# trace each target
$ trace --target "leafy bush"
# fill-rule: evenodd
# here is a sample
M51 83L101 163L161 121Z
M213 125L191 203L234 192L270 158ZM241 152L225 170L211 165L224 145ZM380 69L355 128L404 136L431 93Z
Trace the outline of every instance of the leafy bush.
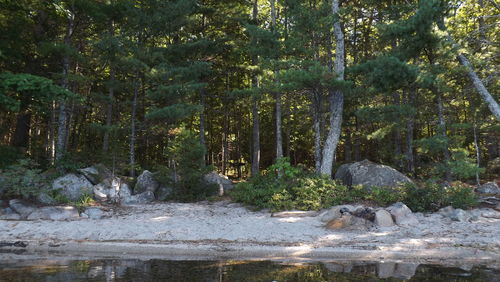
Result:
M300 168L292 167L289 163L287 159L280 159L273 165L261 176L252 178L250 181L238 184L231 194L234 200L253 206L258 209L268 208L274 211L295 209L306 210L317 210L341 203L348 199L348 190L346 186L341 185L334 181L326 177L316 175Z
M413 212L419 212L436 211L442 207L451 206L464 209L471 208L477 205L477 199L473 189L461 183L454 183L450 186L444 186L432 181L428 181L420 187L413 185L406 185L406 194L403 201Z
M170 198L182 201L195 201L204 199L214 194L217 188L216 185L208 185L204 179L204 175L211 171L211 167L205 165L204 157L205 153L205 147L201 145L197 136L189 130L182 129L171 144L168 153L171 160L173 160L173 165L167 170L161 170L157 178L160 182L175 188Z
M267 208L274 211L295 209L302 210L317 210L335 205L357 202L369 202L381 206L386 206L401 201L408 205L414 212L434 211L449 205L458 208L466 209L476 205L476 198L472 189L460 183L455 183L449 187L444 187L434 182L428 182L419 187L415 185L407 185L391 189L379 187L370 187L356 186L349 188L330 179L301 169L291 167L287 161L280 160L272 166L261 176L252 178L247 182L239 183L231 193L232 198L236 201L252 206L257 209Z
M46 179L41 175L41 171L36 163L29 159L20 159L15 164L8 167L4 170L0 172L0 195L6 198L18 198L31 199L37 196L38 194L46 189Z

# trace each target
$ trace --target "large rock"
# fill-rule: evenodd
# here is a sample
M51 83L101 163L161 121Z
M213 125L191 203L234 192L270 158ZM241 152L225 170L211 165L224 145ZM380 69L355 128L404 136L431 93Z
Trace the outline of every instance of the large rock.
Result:
M101 164L98 164L93 166L81 169L78 170L78 172L87 178L92 184L96 185L109 178L113 178L113 174L108 168Z
M142 193L133 195L130 196L121 200L121 204L124 205L131 205L146 204L151 202L155 200L155 196L153 192L149 191L147 191Z
M18 214L24 219L28 217L31 213L35 211L37 208L36 206L26 201L18 199L13 199L9 201L9 205L12 210Z
M389 227L394 226L394 222L391 215L388 211L382 209L375 212L375 219L374 221L377 226L384 227Z
M114 178L109 178L98 184L93 186L94 199L101 201L109 201L114 203L118 203L122 199L129 197L131 193L130 189L127 183L126 183L121 179L116 177Z
M173 188L167 185L160 185L160 186L155 193L154 193L157 200L163 201L167 199L173 192L174 191Z
M52 207L43 207L36 210L30 214L27 218L29 220L66 220L79 218L79 214L77 208L70 206L54 206Z
M483 194L491 194L500 195L500 188L497 184L496 182L489 182L479 186L476 188L476 192Z
M67 174L54 180L52 187L53 190L59 190L59 193L67 198L72 201L77 201L82 195L87 194L91 195L93 191L92 187L92 183L87 180L87 178L82 175L71 174Z
M361 185L368 187L372 187L372 186L393 188L405 183L413 183L411 179L391 167L374 163L364 159L363 161L342 165L337 171L335 175L335 179L341 180L343 184L348 186Z
M205 180L208 184L213 184L217 185L219 191L219 195L223 194L230 190L234 188L234 186L232 182L227 176L220 174L216 172L211 172L203 176Z
M392 216L397 225L414 225L418 224L418 220L417 218L412 212L404 203L399 202L394 204L387 208L386 209Z
M136 186L135 184L134 190L134 194L140 194L144 192L149 191L153 193L155 193L157 189L158 189L160 185L158 181L155 180L153 175L150 171L146 170L137 178Z

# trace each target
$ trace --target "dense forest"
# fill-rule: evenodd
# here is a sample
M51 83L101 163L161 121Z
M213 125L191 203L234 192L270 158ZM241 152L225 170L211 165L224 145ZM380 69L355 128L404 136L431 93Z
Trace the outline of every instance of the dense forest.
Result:
M222 174L239 179L255 176L281 158L328 176L341 164L366 159L391 166L416 179L434 178L474 182L497 177L500 164L500 113L498 88L499 3L489 0L351 0L60 0L2 0L0 6L0 169L8 167L20 159L30 159L44 170L52 167L66 169L101 163L133 178L144 169L157 170L174 168L201 158Z

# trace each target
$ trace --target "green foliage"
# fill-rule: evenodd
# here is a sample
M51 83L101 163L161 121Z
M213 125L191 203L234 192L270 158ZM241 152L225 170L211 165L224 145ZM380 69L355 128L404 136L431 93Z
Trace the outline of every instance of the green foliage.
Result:
M348 194L348 190L346 186L341 185L326 177L316 175L300 168L291 166L287 158L282 158L269 168L264 175L252 178L250 181L238 184L235 189L231 193L232 198L237 201L254 207L258 209L268 208L274 211L295 209L306 210L317 210L341 203L347 200ZM282 174L278 173L282 170Z
M29 159L20 159L14 164L1 171L0 172L0 196L7 198L14 198L33 199L46 188L46 181L41 174L41 171L36 163Z
M405 187L406 193L404 202L413 212L421 212L436 211L441 208L452 205L455 208L460 208L465 209L473 207L477 205L477 201L476 196L472 188L460 183L454 183L450 186L444 186L432 181L428 181L420 187L413 185L408 185Z
M212 170L211 166L206 166L204 160L205 150L204 146L200 144L199 140L195 134L188 130L182 129L170 145L168 153L169 157L175 164L165 173L163 170L161 175L157 178L161 181L165 181L174 188L171 198L182 201L195 201L204 199L209 196L213 195L217 187L214 185L208 185L204 180L203 176Z
M459 149L452 152L452 160L448 164L451 172L457 179L462 180L466 180L475 177L476 175L485 172L484 168L479 168L475 162L475 160L469 157L469 152L463 149Z
M17 161L22 157L22 155L19 151L18 148L12 147L10 146L0 145L0 169L3 169L13 164Z

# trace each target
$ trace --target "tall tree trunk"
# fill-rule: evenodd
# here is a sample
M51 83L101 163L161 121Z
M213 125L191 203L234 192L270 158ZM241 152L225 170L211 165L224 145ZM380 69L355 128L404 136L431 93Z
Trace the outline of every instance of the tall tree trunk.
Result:
M450 154L448 146L448 138L446 130L446 123L444 113L444 109L441 94L437 92L437 96L438 118L438 124L439 128L438 131L441 136L445 141L446 139L446 145L444 149L443 148L443 153L445 164L446 171L445 172L445 177L447 181L451 181L452 180L451 173L449 167L450 158Z
M477 128L476 119L474 119L473 130L474 144L476 152L476 163L478 168L480 167L481 159L481 155L479 143L478 138ZM476 181L477 185L480 185L480 181L479 172L476 172Z
M258 95L254 93L252 100L252 114L253 124L252 135L253 143L252 157L251 176L258 176L260 173L260 134L259 111L259 99ZM259 81L258 74L254 73L252 77L252 89L257 90L259 86ZM254 1L252 18L256 23L258 14L258 6L257 0ZM258 60L255 56L252 59L252 63L254 66L258 64Z
M414 128L415 120L415 116L413 113L408 119L406 126L406 149L405 153L406 165L406 171L410 173L415 177L415 162L413 150ZM407 100L407 104L416 109L416 88L413 86L411 86L408 95Z
M205 131L205 121L206 117L205 110L206 106L205 97L205 91L206 91L204 87L203 86L200 90L200 101L202 108L200 112L200 123L199 127L200 135L200 144L206 149L204 159L205 164L207 163L208 159L207 160L208 152L208 148L206 144Z
M68 120L68 111L66 101L61 101L59 105L58 127L56 148L55 157L55 161L59 161L66 152L66 144L68 132L67 124ZM74 30L74 21L75 17L74 13L70 10L68 17L67 27L66 34L64 40L64 44L69 48L71 45L71 38L73 34ZM69 88L69 78L70 60L69 55L65 54L63 58L63 76L61 86L67 89Z
M347 163L352 162L352 143L351 132L349 128L350 127L346 127L345 137L344 154L344 161Z
M139 78L137 73L136 72L136 76L134 79L134 94L132 103L131 126L130 144L129 153L130 176L135 178L135 167L136 161L135 154L136 132L136 121L137 109L137 105L139 86Z
M341 132L344 97L342 91L338 90L330 90L329 102L330 116L330 127L326 141L323 150L320 172L329 176L331 176L334 159ZM339 17L339 0L332 0L332 12L335 19L334 22L334 30L336 45L336 56L334 68L338 80L344 80L345 61L344 56L344 35L342 31Z
M322 159L321 150L321 137L322 131L321 120L322 98L321 92L316 89L313 89L312 94L312 104L311 109L313 113L313 118L314 140L314 147L315 169L316 173L320 173L321 165L321 157Z
M402 155L402 145L401 132L399 126L397 126L394 130L393 135L394 133L394 160L396 165L399 170L403 167L401 155ZM394 103L396 106L400 106L400 94L398 93L394 93L393 95Z
M110 85L108 91L108 102L106 110L106 127L103 140L103 152L108 152L109 148L110 131L112 126L113 105L114 101L114 92L115 70L113 66L113 65L110 65Z
M276 149L276 159L279 159L283 157L283 150L282 127L282 107L281 94L279 91L275 93L275 119ZM271 12L271 30L274 35L276 35L276 9L275 4L276 0L270 0Z

